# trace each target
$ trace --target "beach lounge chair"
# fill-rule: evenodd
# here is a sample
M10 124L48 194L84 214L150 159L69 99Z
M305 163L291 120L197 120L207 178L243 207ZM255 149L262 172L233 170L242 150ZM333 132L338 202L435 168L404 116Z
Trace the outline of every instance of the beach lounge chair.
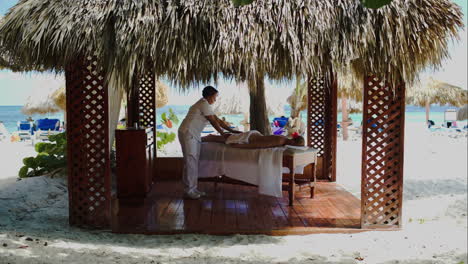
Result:
M17 128L18 132L17 133L21 141L25 140L29 140L32 139L33 130L33 126L31 122L27 121L18 121L17 124Z
M60 133L60 120L58 119L50 119L46 118L44 119L40 119L36 120L36 126L35 139L38 140L48 140L50 135L54 135Z

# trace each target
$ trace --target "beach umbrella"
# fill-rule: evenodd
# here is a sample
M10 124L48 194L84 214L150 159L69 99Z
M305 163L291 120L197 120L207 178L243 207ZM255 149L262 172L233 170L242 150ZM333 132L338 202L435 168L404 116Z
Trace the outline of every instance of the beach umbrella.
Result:
M449 84L429 77L427 80L422 81L411 87L407 91L407 98L406 103L426 108L426 123L429 119L430 107L431 104L450 105L460 107L467 103L468 97L468 91L460 87Z
M457 120L467 120L468 118L468 105L464 105L464 106L460 108L457 112Z
M165 84L162 82L158 80L156 83L156 97L155 95L156 101L156 108L160 108L168 104L168 99L169 87Z
M354 113L362 113L363 107L362 101L360 102L356 102L355 100L351 99L345 99L347 100L346 105L346 109L347 113L353 114ZM337 108L338 112L342 112L343 114L343 107L342 100L344 100L340 98L338 101Z
M64 85L62 80L54 79L50 79L40 80L40 78L37 82L37 86L34 87L31 92L21 110L23 114L30 116L34 114L47 114L56 113L61 111L65 108L61 108L55 103L54 97Z
M62 111L66 111L66 100L65 87L63 86L61 87L52 93L52 99L57 107L61 109Z

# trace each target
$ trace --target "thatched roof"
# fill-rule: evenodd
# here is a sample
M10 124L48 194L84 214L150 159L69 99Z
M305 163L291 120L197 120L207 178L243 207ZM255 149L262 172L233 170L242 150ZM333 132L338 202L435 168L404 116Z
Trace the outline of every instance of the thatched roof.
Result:
M431 104L437 104L444 105L449 104L458 107L465 105L468 101L468 91L460 87L456 86L430 78L428 78L407 89L407 103L423 107L428 103Z
M157 75L166 75L170 79L184 86L196 82L206 82L221 73L241 80L252 78L260 71L274 79L291 78L297 75L327 75L330 65L337 69L351 65L357 74L375 73L382 75L390 73L391 81L398 82L402 79L411 82L419 71L429 65L438 66L443 58L447 57L447 42L451 37L455 37L462 26L462 14L460 8L448 0L395 0L389 5L377 10L364 8L358 0L292 0L288 1L258 0L252 4L236 9L229 0L206 1L198 0L183 1L77 0L73 1L21 0L6 15L0 24L0 45L7 49L10 60L28 68L48 69L62 71L65 66L85 54L96 54L107 73L128 87L135 70L142 72L147 70L146 62L149 58L152 62L151 66Z

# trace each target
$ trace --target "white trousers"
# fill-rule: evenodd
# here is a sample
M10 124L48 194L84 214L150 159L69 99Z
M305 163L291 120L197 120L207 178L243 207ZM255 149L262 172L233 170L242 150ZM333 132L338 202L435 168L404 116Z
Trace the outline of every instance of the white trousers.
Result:
M197 140L194 136L187 132L179 132L178 136L182 149L184 165L183 172L182 181L184 185L184 192L191 192L197 189L198 177L198 172L199 160L200 154L201 142Z

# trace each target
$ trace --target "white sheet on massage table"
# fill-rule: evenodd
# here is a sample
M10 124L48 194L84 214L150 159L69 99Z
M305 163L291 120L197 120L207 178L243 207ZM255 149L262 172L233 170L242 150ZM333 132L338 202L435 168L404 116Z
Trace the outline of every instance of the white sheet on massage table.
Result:
M289 169L282 167L282 157L283 152L286 148L282 147L262 149L242 149L230 147L224 144L216 143L202 143L200 154L199 169L199 176L200 178L224 175L234 179L239 180L259 186L259 193L278 197L282 197L282 173L289 173ZM300 174L303 172L304 166L299 166L294 170Z

